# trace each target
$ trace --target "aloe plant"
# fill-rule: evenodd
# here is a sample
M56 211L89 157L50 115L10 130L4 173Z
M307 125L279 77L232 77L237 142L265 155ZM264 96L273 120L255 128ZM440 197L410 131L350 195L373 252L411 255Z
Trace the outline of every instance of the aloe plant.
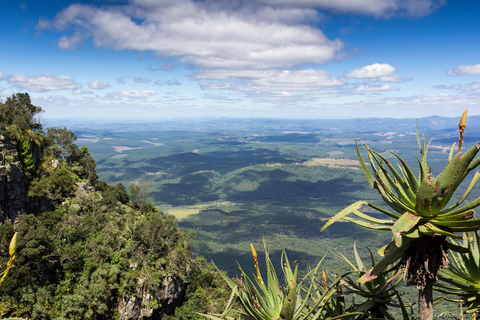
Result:
M463 238L457 232L475 231L480 228L480 219L475 219L473 209L480 204L480 197L468 203L464 203L480 177L477 171L466 191L458 200L449 204L459 186L465 179L480 163L480 159L474 159L480 148L480 142L470 148L465 154L461 153L467 116L467 109L459 122L460 135L458 152L454 155L455 142L450 150L449 163L440 175L434 178L427 164L427 155L429 144L425 144L425 134L421 140L417 132L417 141L420 149L419 174L415 175L403 159L395 153L390 153L400 161L397 168L381 154L364 145L368 153L369 168L362 157L356 141L356 148L360 166L371 188L377 190L390 209L385 209L365 201L359 201L345 208L334 216L323 226L322 231L333 223L340 220L349 221L364 227L376 230L389 230L392 234L392 241L379 250L379 254L385 257L358 280L363 283L373 280L393 265L394 270L404 270L404 276L419 288L419 319L433 319L433 307L432 284L436 281L439 268L448 266L448 249L458 252L466 252L464 248L448 240ZM387 217L379 219L358 210L367 205ZM357 216L352 219L351 214Z
M242 275L242 282L237 284L225 275L221 274L232 289L232 294L226 309L221 315L202 315L207 318L216 320L223 319L231 320L236 319L230 315L235 301L237 299L244 310L236 311L242 319L269 320L275 319L292 320L317 320L338 319L350 317L353 313L345 313L345 305L343 294L338 294L343 280L343 276L327 276L322 270L322 279L319 280L317 274L325 257L325 255L316 267L308 272L304 278L298 279L298 264L294 261L294 266L290 263L284 249L282 253L281 261L285 282L281 286L265 244L265 259L267 272L266 282L260 271L257 258L257 253L251 244L252 255L254 259L256 273L253 280L240 268Z
M359 297L361 301L358 303L353 303L349 310L351 312L359 312L363 315L357 319L394 319L395 315L389 311L389 307L394 308L401 308L406 311L405 307L396 288L402 279L394 272L380 274L378 277L367 283L359 283L357 279L361 277L367 272L367 268L360 256L354 243L355 264L348 259L343 254L339 254L340 258L349 265L352 271L358 277L354 278L348 275L345 279L345 286L344 294L351 295L355 298ZM372 252L368 248L370 255L372 267L375 267L376 261ZM409 319L409 317L404 315L403 319Z
M444 269L440 270L438 276L441 281L435 284L434 289L439 292L459 297L463 307L465 307L467 313L471 313L480 316L480 232L476 231L466 235L463 241L463 246L469 250L466 254L460 254L456 252L451 252L451 258L454 262L449 265L448 269ZM448 300L458 302L458 299L444 298Z

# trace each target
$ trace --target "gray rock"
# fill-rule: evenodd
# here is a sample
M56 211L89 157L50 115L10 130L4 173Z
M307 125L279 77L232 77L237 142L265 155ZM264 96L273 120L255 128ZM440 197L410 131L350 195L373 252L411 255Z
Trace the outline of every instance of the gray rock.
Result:
M23 168L19 159L15 143L1 139L0 142L0 161L0 223L11 222L15 221L19 214L27 212L27 202L28 204L26 185L27 180L23 171Z

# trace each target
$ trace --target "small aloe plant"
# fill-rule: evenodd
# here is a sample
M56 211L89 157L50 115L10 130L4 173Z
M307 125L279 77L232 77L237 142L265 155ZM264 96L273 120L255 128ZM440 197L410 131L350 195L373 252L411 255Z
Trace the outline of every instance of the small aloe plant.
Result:
M340 258L349 265L353 273L357 275L357 279L350 276L345 277L345 289L343 293L349 295L354 295L354 298L359 297L361 301L357 304L354 302L348 311L361 313L363 315L359 319L386 319L394 319L396 316L389 311L389 307L394 308L401 308L406 314L406 309L396 288L401 281L401 277L393 272L385 273L381 274L376 278L369 282L363 284L358 282L358 278L360 278L368 271L357 250L355 243L354 246L355 264L348 259L343 254L339 254ZM375 267L376 263L373 253L369 249L372 267ZM404 315L403 319L409 319L409 317Z
M467 313L471 313L480 316L480 232L476 231L466 235L463 241L463 246L469 250L464 254L460 254L456 252L451 252L451 258L453 263L449 265L448 269L439 270L438 278L442 281L435 284L434 289L439 292L459 297L463 307L465 307ZM448 300L458 302L458 299L444 298Z
M251 244L252 255L254 259L256 274L253 280L240 268L243 280L239 285L226 276L221 274L232 290L232 294L226 309L221 315L202 315L207 318L217 320L221 319L234 320L229 314L233 311L232 307L236 299L241 305L244 311L236 311L242 319L267 320L277 319L290 320L317 320L338 319L346 317L343 296L337 296L338 289L343 280L342 276L337 276L333 280L328 279L324 271L322 272L323 282L318 280L316 275L325 256L314 269L309 271L303 279L298 279L298 263L294 261L294 269L283 249L281 260L285 282L282 287L279 281L265 244L265 257L267 272L265 280L260 271L255 248ZM310 282L307 287L306 281Z
M448 240L463 238L457 232L470 232L480 228L480 219L475 219L473 209L480 205L480 197L466 204L464 202L480 178L478 171L463 195L451 205L450 202L459 186L465 179L480 163L480 159L475 157L480 149L480 143L476 144L463 155L461 151L467 116L467 109L459 122L460 135L458 151L454 156L455 142L450 151L449 162L443 172L435 178L427 165L427 155L429 144L425 144L425 135L421 141L417 131L417 141L420 149L419 174L415 175L403 159L393 152L390 153L400 161L397 168L379 153L364 145L368 153L369 168L362 157L357 142L356 147L360 166L371 188L376 189L390 209L384 209L365 201L359 201L347 207L334 216L323 226L322 231L333 223L339 220L349 221L364 227L376 230L389 230L392 234L393 240L378 251L384 258L360 278L360 282L365 283L376 278L393 264L395 270L404 270L404 276L419 288L419 319L433 319L433 306L432 285L436 281L439 268L448 266L448 249L458 252L466 252L464 248ZM358 211L364 204L385 215L387 219L380 219ZM352 213L356 218L348 217Z

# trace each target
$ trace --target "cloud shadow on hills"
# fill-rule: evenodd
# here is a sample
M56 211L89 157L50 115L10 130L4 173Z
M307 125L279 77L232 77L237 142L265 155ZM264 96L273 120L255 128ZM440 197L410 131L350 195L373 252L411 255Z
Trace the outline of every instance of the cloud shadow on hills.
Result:
M234 151L230 152L214 152L203 154L189 152L176 154L164 157L156 157L145 161L163 171L171 170L178 171L178 174L185 174L205 170L214 170L223 174L243 167L274 162L289 163L293 162L293 160L282 155L276 151L261 148L259 149Z
M337 198L343 200L346 194L365 189L364 187L357 184L347 178L337 178L331 180L312 182L301 180L291 181L275 179L271 179L261 182L259 186L253 191L248 191L242 192L231 189L226 190L229 201L240 201L244 200L255 201L270 201L278 203L285 203L293 199L327 198L334 202Z

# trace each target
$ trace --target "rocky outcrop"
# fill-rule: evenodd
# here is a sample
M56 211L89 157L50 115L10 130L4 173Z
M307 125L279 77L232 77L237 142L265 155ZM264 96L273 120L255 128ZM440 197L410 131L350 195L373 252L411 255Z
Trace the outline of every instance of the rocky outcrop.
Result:
M27 179L23 171L23 168L19 158L16 143L12 141L6 141L3 136L0 135L0 224L7 222L14 222L17 217L20 213L25 213L27 208L28 202L26 185Z
M146 287L144 279L139 279L137 285L137 295L123 298L118 304L117 310L120 316L120 320L133 320L162 319L163 314L173 314L176 307L182 303L184 298L186 285L184 281L180 279L174 279L168 276L163 279L163 280L161 285L156 289L153 295ZM155 309L155 304L161 305L161 307Z

